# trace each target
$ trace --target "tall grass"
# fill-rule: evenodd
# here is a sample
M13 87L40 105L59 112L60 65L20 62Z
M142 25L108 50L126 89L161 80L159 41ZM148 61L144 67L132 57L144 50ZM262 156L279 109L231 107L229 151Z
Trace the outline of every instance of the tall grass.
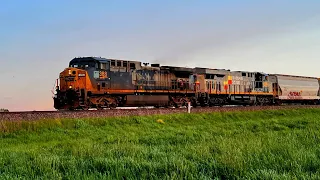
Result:
M0 179L141 179L280 179L320 179L320 173L320 109L300 109L298 110L282 110L250 112L233 112L198 114L185 114L146 116L142 117L82 119L58 119L50 121L24 122L1 122L0 129Z

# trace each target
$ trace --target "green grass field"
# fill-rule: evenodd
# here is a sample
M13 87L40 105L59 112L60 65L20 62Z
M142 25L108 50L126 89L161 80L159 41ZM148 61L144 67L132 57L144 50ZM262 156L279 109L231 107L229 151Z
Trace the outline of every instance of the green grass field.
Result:
M283 110L248 112L237 112L202 114L186 114L147 116L143 117L84 119L75 120L69 119L58 119L51 121L25 122L1 122L0 129L0 179L141 179L245 179L320 179L320 109L301 109L299 110Z

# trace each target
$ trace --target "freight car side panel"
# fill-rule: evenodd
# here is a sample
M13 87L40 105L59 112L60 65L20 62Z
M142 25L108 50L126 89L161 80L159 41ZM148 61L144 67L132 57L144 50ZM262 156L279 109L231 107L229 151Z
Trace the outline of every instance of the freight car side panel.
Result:
M320 78L316 78L318 79L319 87L320 87ZM320 88L319 88L318 92L318 96L320 96Z
M310 78L287 76L277 76L277 80L279 87L279 99L286 100L303 100L320 99L318 95L319 87L319 83L317 79L315 78Z

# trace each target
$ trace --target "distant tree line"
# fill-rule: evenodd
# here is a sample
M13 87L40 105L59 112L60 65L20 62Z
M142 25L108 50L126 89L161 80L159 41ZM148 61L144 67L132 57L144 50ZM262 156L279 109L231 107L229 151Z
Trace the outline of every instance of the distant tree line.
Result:
M2 108L1 107L0 112L9 112L9 110L7 109Z

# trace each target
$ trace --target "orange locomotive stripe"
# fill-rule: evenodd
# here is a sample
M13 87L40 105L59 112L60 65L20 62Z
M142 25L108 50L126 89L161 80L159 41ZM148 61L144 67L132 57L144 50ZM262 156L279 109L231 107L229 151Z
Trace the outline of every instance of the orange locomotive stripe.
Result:
M225 94L240 95L273 95L273 93L271 92L234 92L236 93L232 92L228 93L230 92L222 92L218 93L214 92L212 93L208 93L211 94Z
M131 94L138 93L166 93L170 92L168 93L195 93L194 91L178 90L125 90L121 89L115 90L117 89L108 89L110 90L98 91L93 91L91 92L95 94L114 93L121 93L119 94L128 93L133 93Z
M98 91L92 91L93 94L102 94L106 93L111 94L119 94L132 93L130 94L139 93L184 93L191 94L189 93L194 93L196 92L191 90L185 91L187 90L141 90L123 89L108 89L110 90ZM228 93L230 92L225 92L215 93L217 92L210 93L208 94L216 95L223 94L221 95L226 95L230 94L235 95L273 95L273 93L259 92L235 92L237 93L232 92Z

